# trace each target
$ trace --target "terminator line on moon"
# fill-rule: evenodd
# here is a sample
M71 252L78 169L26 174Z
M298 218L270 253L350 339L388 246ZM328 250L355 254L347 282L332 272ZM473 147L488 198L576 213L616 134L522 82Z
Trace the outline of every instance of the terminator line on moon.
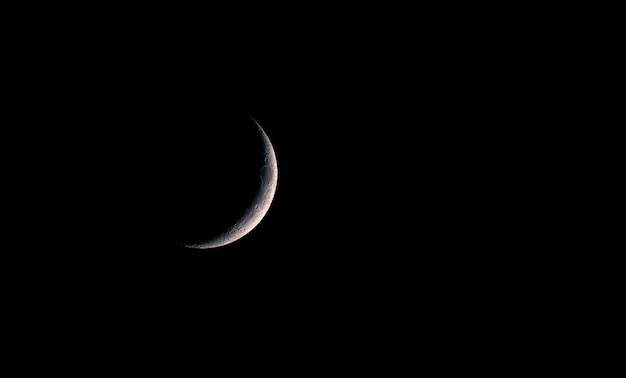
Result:
M262 220L268 211L273 200L277 188L278 178L278 168L276 156L274 149L268 137L256 120L253 120L257 126L259 132L263 141L264 151L264 164L260 173L260 186L253 200L242 217L218 236L209 240L203 242L191 244L181 244L185 247L199 249L208 249L221 247L232 243L242 238L252 231Z

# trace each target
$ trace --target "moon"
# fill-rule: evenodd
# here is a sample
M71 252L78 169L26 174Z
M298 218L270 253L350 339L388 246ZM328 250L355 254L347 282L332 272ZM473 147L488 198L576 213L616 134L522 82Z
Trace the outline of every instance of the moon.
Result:
M252 120L256 125L263 141L264 155L264 164L260 171L260 184L257 192L252 201L247 208L242 217L229 227L222 233L216 237L203 242L191 244L181 244L186 247L196 249L210 249L225 246L234 242L242 238L251 232L263 219L269 210L274 198L276 192L278 181L278 164L274 148L269 138L257 121L253 119Z

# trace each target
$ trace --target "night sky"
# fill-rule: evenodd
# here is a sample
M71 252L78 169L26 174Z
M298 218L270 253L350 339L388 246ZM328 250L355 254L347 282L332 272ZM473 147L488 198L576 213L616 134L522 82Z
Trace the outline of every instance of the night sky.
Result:
M412 368L427 356L422 349L444 357L440 366L469 366L446 353L448 348L481 353L491 361L494 355L477 347L483 341L507 354L523 356L546 336L532 334L554 324L547 309L567 291L571 281L558 278L571 252L561 246L559 208L552 206L571 191L550 188L570 156L554 153L558 161L549 166L541 153L566 143L544 131L561 119L561 113L547 119L535 109L550 109L561 96L543 89L562 68L557 65L544 72L548 55L534 53L535 42L521 46L489 19L505 24L519 12L482 11L479 18L449 3L439 13L377 5L290 6L257 4L274 17L265 17L252 5L236 4L232 22L220 12L185 9L175 16L170 3L160 11L154 3L137 10L100 6L91 12L73 7L56 16L39 6L30 6L21 19L8 12L4 49L2 153L3 225L0 264L5 282L6 313L19 320L6 323L20 341L8 348L26 356L26 364L54 368L30 352L37 348L61 363L82 362L98 370L121 357L161 369L171 351L194 351L206 370L221 357L203 348L208 345L239 360L231 366L261 367L238 351L245 349L280 367L292 362L302 370L323 365L320 361L346 359L350 369L369 366L386 352L393 357L381 363L385 376L404 356ZM231 223L255 194L260 163L260 141L249 117L259 122L274 146L279 166L278 188L271 207L262 222L242 240L216 250L195 250L176 245L176 241L207 239ZM525 16L515 31L525 37L536 28ZM551 52L564 35L540 39ZM64 345L105 360L93 364ZM521 341L522 354L500 346ZM553 289L546 291L541 277L555 277ZM567 202L570 212L576 211L576 200ZM492 342L485 335L490 328L496 336Z
M14 100L23 107L20 130L37 160L27 172L31 194L15 224L29 225L14 256L45 271L107 285L161 287L192 287L202 290L234 285L298 292L333 286L347 292L359 286L361 295L380 285L420 277L450 276L477 262L466 253L466 246L475 246L490 226L480 227L485 218L478 198L496 187L482 188L487 128L471 127L501 121L498 111L483 111L496 94L478 90L478 77L456 67L464 52L446 55L432 39L424 38L414 46L395 39L377 40L374 34L353 38L345 33L322 44L305 32L296 44L280 38L284 33L247 38L235 44L216 38L200 44L193 31L181 30L182 39L163 33L145 39L121 38L111 45L112 35L90 35L72 43L49 45L43 36L36 41L49 49L32 49L41 56L26 60L24 78ZM258 140L244 128L250 115L260 123L275 147L279 168L278 188L272 207L261 224L246 237L220 250L191 250L174 244L180 238L202 238L205 223L208 237L250 200L258 162ZM45 70L38 69L36 62L46 59Z
M109 66L106 76L93 74L103 66L84 67L75 82L66 81L56 103L52 101L38 119L62 120L62 126L44 128L37 141L48 154L37 169L51 179L37 184L45 189L35 226L40 238L59 248L53 255L43 252L45 263L84 265L81 275L99 277L111 275L126 279L153 282L224 277L242 283L296 280L307 285L385 276L391 266L425 248L432 248L434 238L444 234L442 226L455 198L443 198L454 187L440 185L448 172L435 169L450 158L450 144L459 142L445 137L454 133L446 118L453 117L439 99L445 94L425 80L420 87L410 85L410 78L390 71L374 76L356 68L361 58L353 52L330 65L323 63L329 56L312 57L309 50L295 50L289 56L289 70L281 56L263 49L255 51L276 59L256 60L254 52L246 51L219 64L239 63L225 77L220 69L205 70L211 56L184 56L151 64L142 50L130 66ZM258 138L246 128L251 116L261 124L275 147L279 168L278 190L270 211L260 225L241 241L218 250L191 250L177 246L174 241L187 237L202 238L203 224L207 224L207 237L237 210L246 205L256 187L252 184L258 168ZM419 253L418 259L429 259L434 255ZM406 85L405 91L397 91L396 84ZM61 142L46 146L53 139Z

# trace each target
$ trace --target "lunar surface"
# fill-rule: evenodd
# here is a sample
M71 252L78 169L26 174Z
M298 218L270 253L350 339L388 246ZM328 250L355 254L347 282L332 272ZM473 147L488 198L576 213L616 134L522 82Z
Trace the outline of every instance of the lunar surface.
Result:
M270 207L276 192L278 180L278 168L277 161L274 149L267 135L258 123L254 120L263 141L264 151L264 164L261 169L260 174L260 183L258 191L242 217L218 236L209 240L200 243L188 244L182 244L188 248L203 249L218 248L234 242L242 238L252 231L264 218Z

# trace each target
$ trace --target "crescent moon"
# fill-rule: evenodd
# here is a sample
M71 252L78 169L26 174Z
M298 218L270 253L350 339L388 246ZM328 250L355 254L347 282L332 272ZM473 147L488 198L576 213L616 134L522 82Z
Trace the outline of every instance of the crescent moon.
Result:
M218 236L210 240L204 242L193 244L183 244L185 247L199 249L209 249L221 247L232 243L242 238L252 231L263 219L269 210L274 198L276 192L278 180L278 166L275 151L269 138L257 121L253 119L252 120L256 125L263 141L264 149L264 164L260 172L260 186L253 200L241 218L224 232Z

